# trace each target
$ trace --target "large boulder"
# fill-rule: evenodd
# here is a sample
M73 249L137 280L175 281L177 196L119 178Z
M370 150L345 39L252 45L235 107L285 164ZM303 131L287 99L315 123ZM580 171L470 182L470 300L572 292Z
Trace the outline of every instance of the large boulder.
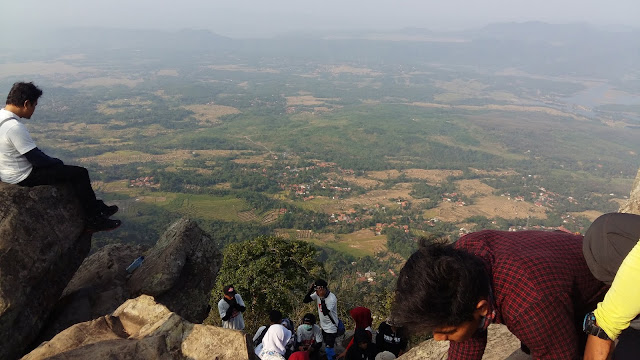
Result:
M632 187L628 201L619 209L619 212L636 214L640 215L640 170L639 170L636 177Z
M105 246L93 254L87 257L65 289L60 299L52 311L49 319L33 345L33 348L44 341L48 340L61 331L75 324L92 320L111 313L124 302L130 298L126 285L129 275L125 269L132 261L143 253L143 249L140 245L122 244L111 244Z
M33 347L51 338L61 331L75 324L95 319L111 313L126 300L144 294L154 296L158 302L192 323L201 323L208 314L209 300L222 260L222 255L211 238L198 227L196 223L187 219L181 219L171 225L153 248L146 252L139 246L123 244L107 245L87 258L68 285L45 328L34 343ZM136 258L144 254L146 259L141 266L130 274L125 270Z
M89 251L91 243L91 235L83 231L84 225L82 208L69 186L40 186L29 188L0 183L0 359L15 359L22 355L31 341L36 337L49 313Z
M223 256L210 236L200 229L196 223L187 219L181 219L170 226L157 243L146 255L144 263L133 274L127 284L128 291L133 296L144 294L154 296L156 300L189 321L196 323L202 323L209 313L209 298L222 262Z
M493 324L488 327L488 340L485 352L482 358L484 360L526 360L532 358L520 350L520 341L503 325ZM442 360L447 359L447 353L449 346L449 341L437 341L430 339L414 347L397 359L402 360L412 360L425 359Z
M87 322L77 324L63 331L22 358L22 360L38 360L42 359L57 360L84 359L100 360L135 359L159 359L192 360L207 359L230 360L252 360L252 346L247 335L242 332L212 326L192 324L169 310L164 306L156 303L152 297L143 295L122 304L113 314Z

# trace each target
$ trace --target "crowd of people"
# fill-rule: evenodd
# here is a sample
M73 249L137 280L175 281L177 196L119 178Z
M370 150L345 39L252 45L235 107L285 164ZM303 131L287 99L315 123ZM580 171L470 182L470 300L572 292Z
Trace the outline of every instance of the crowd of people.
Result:
M329 290L327 281L318 278L309 288L303 300L304 303L314 302L318 310L318 317L311 313L304 314L297 329L294 329L293 320L284 317L279 310L272 310L269 314L270 325L260 326L253 337L255 355L262 360L318 360L326 358L328 360L340 359L353 360L389 360L397 358L407 349L408 339L402 327L397 326L388 319L380 324L377 332L372 329L373 320L370 309L363 307L352 308L349 313L355 324L354 335L342 353L335 354L336 341L344 335L344 326L338 316L338 301L336 295ZM246 311L242 299L231 284L223 289L223 297L217 304L223 327L238 330L244 330L242 312Z

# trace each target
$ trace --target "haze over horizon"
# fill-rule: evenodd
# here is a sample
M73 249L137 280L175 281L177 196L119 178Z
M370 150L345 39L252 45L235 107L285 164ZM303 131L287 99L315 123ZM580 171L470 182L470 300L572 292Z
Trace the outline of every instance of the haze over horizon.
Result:
M328 0L313 3L290 0L281 0L274 2L261 2L253 0L239 0L232 2L193 0L184 0L178 3L161 0L140 0L136 1L116 0L98 3L89 3L78 0L62 0L54 2L45 2L38 0L13 1L3 5L4 14L13 14L5 17L3 25L12 32L32 28L107 27L111 28L176 30L186 28L205 29L228 37L269 37L288 32L301 31L393 30L413 27L441 31L459 30L477 28L494 22L513 22L540 21L552 23L587 23L599 26L614 26L637 27L640 22L640 2L636 0L612 0L605 4L597 0L542 0L535 2L519 0L486 0L481 2L469 0L451 0L445 3L431 0L401 0L392 2L379 0L352 0L348 1Z

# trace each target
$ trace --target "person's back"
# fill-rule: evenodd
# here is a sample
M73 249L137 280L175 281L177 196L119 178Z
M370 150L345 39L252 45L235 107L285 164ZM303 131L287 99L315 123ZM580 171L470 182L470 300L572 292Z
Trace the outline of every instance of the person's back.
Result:
M535 359L576 359L580 353L580 340L586 339L582 335L580 314L602 298L606 286L591 275L582 255L582 237L564 232L527 231L513 232L486 230L462 236L454 245L427 244L411 256L401 271L398 281L392 318L400 325L407 325L411 328L430 329L436 340L450 340L449 359L481 359L487 340L486 328L493 322L505 324L530 350Z

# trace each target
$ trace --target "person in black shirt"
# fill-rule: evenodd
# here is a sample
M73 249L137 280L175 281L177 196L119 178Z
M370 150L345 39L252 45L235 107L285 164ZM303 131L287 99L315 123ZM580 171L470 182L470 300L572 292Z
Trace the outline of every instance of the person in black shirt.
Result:
M397 357L403 354L406 350L408 342L408 338L403 328L392 325L394 324L388 319L379 325L376 337L376 344L378 353L385 351L392 352Z

